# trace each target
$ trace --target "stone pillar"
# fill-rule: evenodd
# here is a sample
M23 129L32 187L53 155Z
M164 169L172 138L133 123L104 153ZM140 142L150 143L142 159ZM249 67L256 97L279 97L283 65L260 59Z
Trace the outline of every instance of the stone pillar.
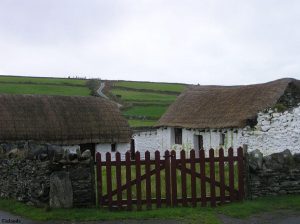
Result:
M73 205L73 191L71 181L69 174L69 172L63 171L57 171L59 172L55 172L50 175L50 195L49 199L51 208L71 208Z

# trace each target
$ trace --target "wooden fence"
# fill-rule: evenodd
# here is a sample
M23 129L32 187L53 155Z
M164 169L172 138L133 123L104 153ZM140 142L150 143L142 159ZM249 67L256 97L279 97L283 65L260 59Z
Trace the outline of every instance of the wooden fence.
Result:
M232 148L228 148L228 156L224 156L224 149L218 150L218 157L215 156L215 150L209 149L209 156L205 157L205 150L191 150L188 155L185 151L180 151L180 158L176 158L176 151L165 151L162 157L159 151L156 151L154 159L150 159L150 152L145 152L145 158L141 159L140 152L136 152L135 157L132 161L130 152L125 153L125 160L121 160L121 155L117 152L115 155L115 161L111 161L111 153L105 153L105 161L102 161L102 155L98 152L96 156L97 172L97 198L99 206L107 206L111 208L131 210L135 208L140 211L142 208L151 209L154 204L156 208L181 205L184 206L196 206L200 204L205 207L208 203L214 208L216 205L243 199L244 193L243 148L237 148L237 156L234 156L234 152Z

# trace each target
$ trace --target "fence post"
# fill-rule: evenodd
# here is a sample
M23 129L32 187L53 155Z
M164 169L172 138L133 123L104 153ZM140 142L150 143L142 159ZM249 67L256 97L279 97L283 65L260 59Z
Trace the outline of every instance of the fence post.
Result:
M177 167L176 160L176 154L175 150L172 150L171 153L171 182L172 189L171 187L172 197L172 207L177 206L177 178L176 165Z
M132 210L132 196L131 183L130 185L131 179L131 154L128 150L126 153L126 181L127 197L127 210Z
M216 197L215 182L215 166L214 153L214 149L210 149L209 152L209 156L210 172L210 197L211 207L215 207L216 205L216 200L215 195Z
M249 162L248 145L244 144L243 147L244 165L244 185L245 193L244 197L247 199L252 199L251 191L250 178Z
M161 177L160 174L161 170L160 167L160 153L159 151L155 151L155 165L156 175L155 173L156 179L156 207L159 208L161 207L161 179L160 181Z
M166 200L166 204L167 206L171 206L171 182L170 178L171 180L170 169L170 155L169 151L165 151L165 156L164 154L165 160L165 180Z
M146 199L147 209L151 209L152 208L151 197L151 179L150 170L151 166L150 161L150 153L151 152L147 151L145 153L145 166L146 182Z
M238 158L238 193L239 191L238 198L239 200L243 200L244 196L244 174L243 153L243 148L239 147L238 150L237 154Z
M96 159L97 181L97 196L98 202L97 200L98 206L102 206L102 171L101 158L101 154L98 152L96 155Z
M224 150L225 149L221 148L219 150L219 170L220 186L220 203L223 204L225 203L225 178L224 174L225 176L224 169Z
M196 176L195 159L195 150L191 150L190 152L191 166L191 189L192 205L194 207L196 207L197 203L197 199L196 186Z
M116 158L116 174L117 190L117 204L119 209L123 208L122 207L122 192L121 188L122 184L121 181L121 157L120 152L116 152L115 156Z
M228 156L229 172L229 186L230 202L234 201L235 200L234 183L234 163L233 152L233 148L230 147L228 151Z
M205 153L204 149L201 149L200 151L199 149L200 166L201 185L201 206L206 206L206 180L205 163Z
M106 155L106 180L107 188L108 204L109 208L111 209L113 205L112 204L112 181L111 164L111 153L107 152Z
M142 208L142 200L141 183L141 166L140 157L140 153L138 150L135 155L136 163L136 189L137 205L137 210L141 210Z
M182 204L183 206L187 206L187 197L186 180L186 158L185 151L183 150L181 150L180 155L181 171L181 186L182 200Z

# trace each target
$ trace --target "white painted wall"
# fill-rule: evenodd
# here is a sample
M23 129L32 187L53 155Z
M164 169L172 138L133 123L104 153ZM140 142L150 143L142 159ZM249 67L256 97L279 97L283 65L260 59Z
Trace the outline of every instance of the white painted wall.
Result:
M247 144L250 151L257 149L259 149L264 155L268 155L276 152L280 152L288 148L292 153L300 153L300 106L299 106L290 111L287 111L283 113L277 113L270 110L265 113L258 113L258 122L256 128L253 130L247 127L243 130L242 135L239 139L239 144Z
M111 152L111 144L96 144L96 148L95 151L101 153L101 159L102 161L106 161L106 153L108 152L112 153L111 154L112 161L115 160L115 152ZM116 152L120 152L121 154L121 159L124 160L125 160L125 153L130 150L130 144L128 143L120 143L116 144Z
M251 130L251 127L227 129L208 129L204 130L188 129L183 128L182 133L182 145L175 145L174 128L170 127L157 129L157 134L153 135L146 132L142 132L133 136L136 143L136 150L143 152L149 150L154 156L154 151L157 149L163 151L172 149L177 151L177 157L182 149L188 151L192 149L198 149L197 135L202 135L204 147L207 153L210 148L218 149L222 146L225 150L225 154L227 154L227 148L232 147L235 149L246 144L248 145L248 150L251 151L258 149L267 155L288 149L293 153L300 153L300 105L292 110L281 113L277 113L271 110L265 113L258 113L257 126ZM222 132L225 134L225 145L220 145Z

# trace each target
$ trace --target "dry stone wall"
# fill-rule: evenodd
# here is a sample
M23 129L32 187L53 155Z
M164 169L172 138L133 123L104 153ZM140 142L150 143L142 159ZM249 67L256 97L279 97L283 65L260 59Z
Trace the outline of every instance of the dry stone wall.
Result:
M65 151L63 146L43 145L25 142L15 144L7 143L2 143L0 146L1 151L0 156L0 198L11 198L32 205L42 207L46 206L57 207L83 207L95 205L94 186L94 169L93 162L90 151L72 153ZM67 189L68 194L64 193Z
M263 156L263 155L258 149L249 153L248 160L248 172L246 173L247 181L247 190L249 198L253 198L263 196L273 195L296 194L300 194L300 154L296 154L292 155L289 149L279 153L275 153L267 156Z

